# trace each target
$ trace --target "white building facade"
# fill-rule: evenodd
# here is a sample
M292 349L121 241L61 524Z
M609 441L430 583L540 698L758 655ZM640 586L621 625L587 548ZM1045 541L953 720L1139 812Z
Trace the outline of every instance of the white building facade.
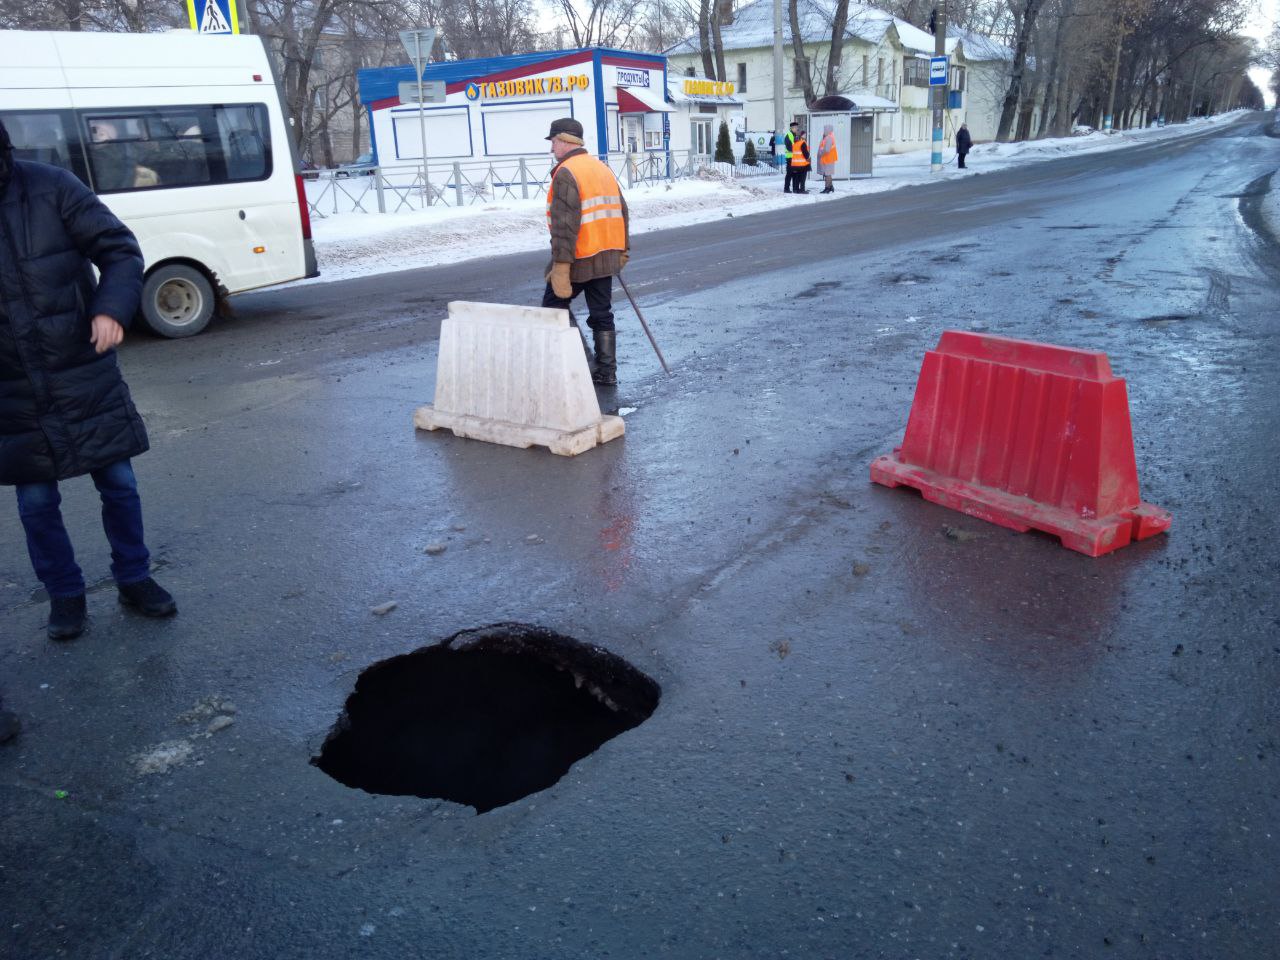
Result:
M850 3L835 90L826 87L834 4L831 0L799 0L798 13L805 55L811 71L815 96L833 92L875 109L875 151L882 154L929 148L932 134L928 62L934 51L934 36L875 7ZM960 124L966 122L975 141L994 139L1012 60L1012 52L985 37L956 30L945 45L951 61L946 136L949 144ZM755 0L736 9L733 23L721 27L726 71L744 105L748 131L769 131L774 124L772 0ZM784 115L787 120L808 112L794 50L788 18L784 15ZM703 68L697 37L691 37L667 50L670 76L675 77Z

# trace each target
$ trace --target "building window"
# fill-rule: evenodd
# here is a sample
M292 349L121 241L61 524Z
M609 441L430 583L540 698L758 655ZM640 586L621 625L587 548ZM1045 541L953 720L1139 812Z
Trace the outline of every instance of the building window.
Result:
M747 64L741 62L737 64L737 92L742 93L747 92Z
M880 86L884 85L884 57L877 57L877 85Z
M953 66L950 71L949 84L951 91L958 92L964 91L965 87L965 75L966 71L964 67L957 66Z
M685 68L685 75L691 77L696 76L695 69L693 66L690 66Z
M863 53L862 58L862 84L865 86L869 84L869 56Z
M923 58L908 55L904 60L903 86L929 87L929 61Z
M798 58L793 61L793 78L792 89L802 88L804 84L804 73L808 68L809 62L808 58Z

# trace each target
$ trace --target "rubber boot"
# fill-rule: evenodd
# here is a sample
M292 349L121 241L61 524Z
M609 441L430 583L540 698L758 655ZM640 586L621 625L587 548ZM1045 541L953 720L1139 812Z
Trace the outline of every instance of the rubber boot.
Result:
M593 331L594 337L596 365L592 378L595 384L605 386L613 386L617 384L616 367L616 330L611 330Z

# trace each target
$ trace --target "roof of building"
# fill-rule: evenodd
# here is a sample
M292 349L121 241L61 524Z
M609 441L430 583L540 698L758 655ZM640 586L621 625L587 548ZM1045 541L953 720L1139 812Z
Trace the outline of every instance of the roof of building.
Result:
M926 31L893 16L888 12L869 5L850 2L845 32L846 38L860 40L875 45L880 44L891 30L895 32L898 41L906 50L931 55L935 48L935 37ZM773 42L773 0L754 0L735 10L734 22L721 28L722 48L729 50L771 47ZM835 6L834 0L798 0L797 14L804 43L829 42ZM989 38L961 28L949 27L946 48L950 55L960 46L965 59L975 61L1012 59L1011 51ZM697 54L700 49L698 37L694 34L665 51L668 55ZM792 42L789 16L783 15L783 43L789 47Z

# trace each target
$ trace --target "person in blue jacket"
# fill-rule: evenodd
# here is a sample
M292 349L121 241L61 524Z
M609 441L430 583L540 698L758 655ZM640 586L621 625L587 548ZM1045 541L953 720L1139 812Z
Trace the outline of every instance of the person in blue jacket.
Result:
M98 489L120 602L149 617L175 614L175 600L150 576L150 556L144 541L141 503L130 459L149 449L147 433L119 368L115 350L137 310L143 283L143 259L135 237L80 179L61 167L15 159L8 133L0 121L0 485L14 486L30 559L50 598L49 637L67 640L83 632L86 616L85 582L61 515L58 482L88 474Z

